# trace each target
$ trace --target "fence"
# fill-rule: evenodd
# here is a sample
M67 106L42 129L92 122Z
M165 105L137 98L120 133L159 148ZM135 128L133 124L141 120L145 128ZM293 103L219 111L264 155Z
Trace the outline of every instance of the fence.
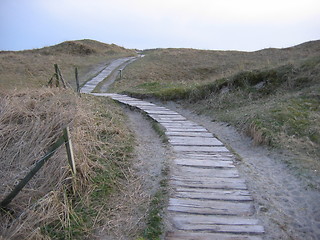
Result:
M76 173L75 161L74 160L72 144L70 137L69 127L66 127L63 131L62 136L49 148L47 153L41 159L37 161L32 169L14 188L0 203L0 208L5 208L17 195L23 188L41 168L45 163L58 149L61 145L65 144L67 155L68 162L71 168L72 174L75 175ZM55 72L49 81L47 86L53 87L55 84L55 87L59 87L60 81L65 89L67 85L57 64L54 65ZM78 70L79 69L75 68L75 75L77 91L80 97L80 88L78 76Z
M1 202L0 204L0 208L5 208L17 195L23 188L32 178L41 168L50 157L54 155L54 154L58 149L58 148L64 144L65 144L67 155L68 162L70 166L73 175L77 174L76 173L75 161L74 160L72 144L70 137L69 127L66 127L63 131L62 135L54 144L49 147L47 154L44 155L41 159L36 162L34 167L31 170L14 188Z

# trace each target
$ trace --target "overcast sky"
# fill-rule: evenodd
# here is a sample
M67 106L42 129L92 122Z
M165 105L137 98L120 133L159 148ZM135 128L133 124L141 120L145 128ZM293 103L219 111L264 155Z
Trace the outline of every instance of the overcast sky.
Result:
M112 43L129 48L147 49L152 48L182 47L187 48L252 51L272 47L280 48L292 46L307 41L320 39L320 0L0 0L0 50L17 50L39 48L56 44L67 40L92 39L108 43Z

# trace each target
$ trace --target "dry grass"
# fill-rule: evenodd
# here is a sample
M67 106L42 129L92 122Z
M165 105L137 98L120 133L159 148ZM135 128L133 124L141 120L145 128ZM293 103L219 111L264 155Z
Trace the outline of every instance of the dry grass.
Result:
M55 238L72 239L78 237L91 235L94 228L98 227L103 216L99 214L99 210L104 204L100 201L108 199L108 191L102 193L102 199L98 196L101 192L99 178L104 174L108 175L109 181L104 184L110 189L122 178L126 171L126 161L130 153L130 139L128 131L124 126L122 113L111 104L98 102L93 98L84 96L80 99L72 92L68 90L45 89L17 91L0 94L0 154L1 167L0 176L2 180L0 187L0 199L4 198L18 181L25 176L37 160L45 154L47 148L61 135L63 127L70 126L77 170L77 176L73 178L67 162L66 153L63 145L9 205L7 211L1 213L0 236L5 239L46 239ZM89 209L94 212L90 221L86 222L89 217L81 214ZM97 111L98 108L105 111Z
M269 49L253 52L225 51L212 51L189 49L161 49L144 51L145 57L129 65L124 71L123 79L115 84L114 90L120 92L122 91L135 92L140 90L146 92L143 84L147 84L156 83L160 85L155 91L160 91L165 88L175 88L180 86L187 87L210 82L220 78L229 77L241 71L265 68L269 68L282 65L288 63L293 63L308 57L316 56L320 49L319 42L315 41L290 48L282 49Z
M83 83L95 74L96 65L104 65L112 59L127 56L131 56L136 53L132 50L125 49L114 45L110 45L90 40L81 40L79 41L71 41L62 43L55 46L32 50L20 51L16 52L10 51L4 51L0 52L0 89L24 89L25 87L34 88L45 86L54 72L54 63L58 64L66 81L75 86L74 68L78 66L79 72L80 82Z
M312 41L290 48L282 49L269 49L253 52L215 51L208 51L188 49L158 49L145 51L145 57L128 66L124 71L124 78L117 82L113 90L144 98L153 97L163 100L186 100L185 107L191 107L200 113L210 115L215 119L230 123L253 138L255 143L274 147L289 153L293 157L286 162L300 174L311 178L311 183L320 189L320 159L319 109L320 41Z
M71 92L43 89L35 91L14 92L10 94L1 94L0 126L1 132L0 150L1 154L1 176L2 182L0 199L4 198L18 181L26 175L36 161L46 153L46 149L60 136L64 127L70 124L75 150L76 162L78 173L77 178L72 180L69 168L66 159L66 154L64 148L60 148L55 154L9 205L9 211L1 217L6 220L1 224L1 235L8 239L41 239L42 235L39 227L58 218L66 226L69 221L69 201L64 195L71 191L79 193L83 192L93 174L93 166L100 166L88 159L88 153L92 151L90 144L78 140L89 138L92 121L77 98Z

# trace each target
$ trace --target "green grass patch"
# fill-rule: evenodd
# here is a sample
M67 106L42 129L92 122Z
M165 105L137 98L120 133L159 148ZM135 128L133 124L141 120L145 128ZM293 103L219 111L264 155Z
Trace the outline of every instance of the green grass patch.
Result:
M166 204L168 197L168 181L167 179L169 170L168 166L167 166L162 169L162 175L163 179L160 182L160 188L155 194L153 197L149 207L149 211L147 219L147 224L143 234L143 237L142 237L137 240L160 240L164 232L163 216L164 208Z

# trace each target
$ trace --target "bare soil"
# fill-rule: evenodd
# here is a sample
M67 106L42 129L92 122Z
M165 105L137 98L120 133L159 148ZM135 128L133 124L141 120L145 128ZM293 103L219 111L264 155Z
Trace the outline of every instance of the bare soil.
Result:
M243 135L238 132L232 127L225 123L212 121L212 118L194 113L190 110L184 108L173 102L168 102L165 104L157 102L158 105L163 105L168 108L181 114L190 120L202 125L228 146L238 157L238 161L236 165L244 179L246 179L247 185L254 198L254 203L257 215L266 231L264 239L283 239L306 240L316 240L320 239L320 205L319 207L320 192L311 188L304 182L284 163L286 158L291 157L283 153L279 153L274 150L259 146L255 146L250 138Z
M146 226L146 220L149 210L149 206L153 196L159 188L161 179L163 179L162 170L172 153L166 144L162 142L158 135L154 130L151 123L144 115L137 111L133 111L126 107L123 108L128 117L128 127L134 132L136 145L134 151L134 157L131 162L128 176L120 185L120 191L116 193L111 197L112 201L106 204L110 204L110 210L107 217L108 220L105 224L104 228L99 229L98 235L98 239L105 240L117 239L120 240L130 240L136 239L141 236Z

